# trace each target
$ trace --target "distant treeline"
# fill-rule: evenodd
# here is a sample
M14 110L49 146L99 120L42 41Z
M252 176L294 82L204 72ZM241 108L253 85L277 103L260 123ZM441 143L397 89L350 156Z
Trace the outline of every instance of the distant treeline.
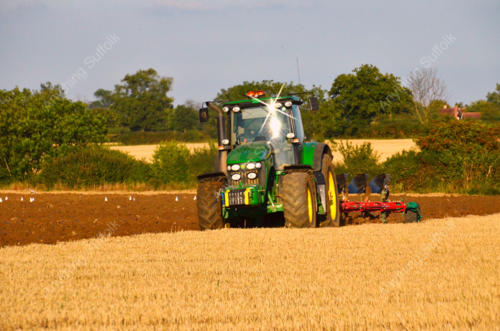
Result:
M381 73L377 67L372 65L362 65L350 73L337 76L328 90L315 86L308 90L304 85L269 80L246 82L222 89L212 98L217 104L246 98L246 92L253 90L264 90L268 96L275 96L282 90L281 95L297 94L305 99L314 95L320 100L318 112L303 112L303 120L307 135L311 138L320 140L340 137L363 138L393 138L416 137L426 134L440 115L440 110L444 105L449 106L446 100L446 86L433 69L423 69L411 72L405 86L401 82L400 78L390 73ZM111 90L99 89L94 93L96 100L89 104L89 108L97 110L105 118L110 140L130 144L154 143L173 138L186 141L199 141L208 138L215 138L215 116L209 124L200 125L197 112L199 105L191 102L173 107L173 98L168 96L173 81L172 77L160 77L153 68L127 75ZM457 104L461 107L467 107L469 111L481 112L484 123L494 123L500 121L500 84L496 84L496 90L488 94L484 100L479 100L468 105Z
M200 156L175 149L175 143L164 144L151 166L100 146L103 142L118 141L127 144L157 143L167 141L198 141L216 138L215 116L202 125L198 120L197 105L191 102L173 107L173 98L168 97L173 78L161 77L151 68L127 76L111 91L99 89L95 92L96 100L88 104L68 99L60 86L49 83L42 84L39 90L18 89L0 91L0 183L24 182L53 187L58 183L71 187L86 187L108 183L141 183L155 188L167 185L192 185L195 175L204 169L211 170L215 149L197 151ZM281 89L283 94L315 95L319 100L319 111L308 111L304 106L302 115L306 133L310 139L322 140L343 137L397 138L415 137L423 152L399 155L378 166L377 171L386 170L401 177L402 189L416 190L435 189L447 191L484 192L498 192L498 132L500 116L500 84L483 99L468 105L469 111L482 112L481 120L456 120L438 113L446 102L402 86L398 77L391 74L383 74L373 65L363 65L349 73L337 76L328 91L316 86L310 89L298 84L270 81L246 82L221 90L212 100L219 104L232 100L244 99L248 90L264 90L270 96L277 95ZM427 75L435 82L435 71L423 72L408 84L415 89ZM165 177L162 170L178 167L188 172L168 170L175 177ZM175 162L161 155L180 155ZM343 151L358 151L351 146ZM344 167L351 168L346 160ZM363 164L357 161L352 164Z

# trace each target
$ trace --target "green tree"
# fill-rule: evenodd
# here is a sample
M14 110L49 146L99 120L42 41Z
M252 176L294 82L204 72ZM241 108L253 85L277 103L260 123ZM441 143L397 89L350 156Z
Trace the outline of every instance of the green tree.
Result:
M0 176L7 177L6 180L22 180L30 177L41 169L42 159L46 156L54 155L72 146L103 142L106 134L105 119L91 112L83 102L73 102L65 98L62 90L59 86L48 83L42 85L40 91L21 90L17 88L9 91L0 90Z
M487 122L496 122L500 121L500 105L494 102L482 100L474 101L468 108L467 106L467 111L472 112L481 112L481 120Z
M153 176L153 183L156 187L166 184L186 182L189 175L189 161L190 153L186 146L172 141L168 141L159 145L153 156L152 172Z
M122 84L115 85L114 91L109 91L102 89L97 90L95 93L97 100L91 104L94 107L110 108L119 115L123 126L127 127L132 131L156 131L166 128L167 120L167 110L172 108L173 98L168 97L167 94L171 89L173 79L169 77L160 77L155 70L150 68L146 70L140 70L133 74L128 74L121 80Z
M497 83L496 86L496 90L487 94L487 101L490 102L494 103L500 106L500 83Z
M319 107L319 111L302 111L302 116L305 133L310 138L320 141L341 135L343 132L343 127L337 124L342 122L342 118L340 118L340 112L336 111L335 103L331 100L320 99Z
M94 94L96 100L88 104L94 114L104 117L106 121L106 126L109 128L118 128L121 124L121 120L120 116L115 109L111 107L113 103L113 92L108 90L102 89L98 89Z
M169 110L168 115L168 126L167 126L169 130L182 132L190 130L194 130L199 129L199 119L197 110L195 109L193 105L188 104L186 105L178 105L173 109Z
M332 116L337 120L333 124L335 127L334 132L339 132L354 135L362 128L370 125L374 118L382 114L389 116L404 113L409 113L412 108L412 98L410 90L401 86L400 79L392 74L382 74L376 66L365 64L353 70L352 74L340 74L334 81L329 91L329 96L333 99L334 106L332 109L336 114Z
M95 93L94 91L94 95L97 99L89 104L89 108L109 108L113 103L113 92L108 90L102 89L98 89Z

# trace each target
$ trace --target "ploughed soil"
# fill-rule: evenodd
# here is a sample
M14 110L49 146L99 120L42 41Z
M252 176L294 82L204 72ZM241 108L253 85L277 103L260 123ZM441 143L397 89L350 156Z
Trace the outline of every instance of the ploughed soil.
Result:
M35 193L31 194L9 193L0 193L0 247L8 245L23 245L31 243L51 243L103 236L124 236L145 233L170 232L188 230L198 230L196 201L194 193L164 193L158 194L104 193ZM391 196L393 201L404 197L406 201L417 201L420 205L424 219L458 216L491 214L500 212L500 196L426 196L422 195L408 196ZM381 220L358 217L349 222L355 224L366 222L379 222ZM388 219L388 223L403 222L402 214L392 214ZM351 199L358 200L359 196ZM378 200L375 196L371 200Z

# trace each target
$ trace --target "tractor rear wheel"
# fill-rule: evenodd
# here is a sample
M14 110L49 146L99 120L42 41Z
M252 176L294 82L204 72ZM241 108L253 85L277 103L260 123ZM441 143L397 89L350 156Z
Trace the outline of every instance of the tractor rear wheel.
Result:
M316 227L317 209L317 203L316 188L314 179L314 175L310 172L292 172L285 175L283 178L281 186L281 196L283 203L285 223L286 227L298 228L311 227Z
M326 195L325 193L326 211L326 220L321 225L338 227L342 225L341 222L341 218L340 203L339 196L337 190L337 182L332 163L332 157L327 154L323 156L322 165L322 173L324 177L325 181L325 187Z
M219 176L217 177L212 177L201 179L198 185L197 194L197 201L199 226L201 230L209 230L224 228L224 222L222 217L221 202L219 191L225 184L225 176Z

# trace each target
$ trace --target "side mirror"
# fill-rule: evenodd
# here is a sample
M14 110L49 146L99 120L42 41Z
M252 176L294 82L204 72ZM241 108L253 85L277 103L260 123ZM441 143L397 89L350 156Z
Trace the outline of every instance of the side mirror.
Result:
M207 107L204 107L199 110L199 120L201 123L206 122L208 122L209 118L208 109Z
M309 100L309 102L310 110L315 111L319 110L319 102L317 97L311 97Z

